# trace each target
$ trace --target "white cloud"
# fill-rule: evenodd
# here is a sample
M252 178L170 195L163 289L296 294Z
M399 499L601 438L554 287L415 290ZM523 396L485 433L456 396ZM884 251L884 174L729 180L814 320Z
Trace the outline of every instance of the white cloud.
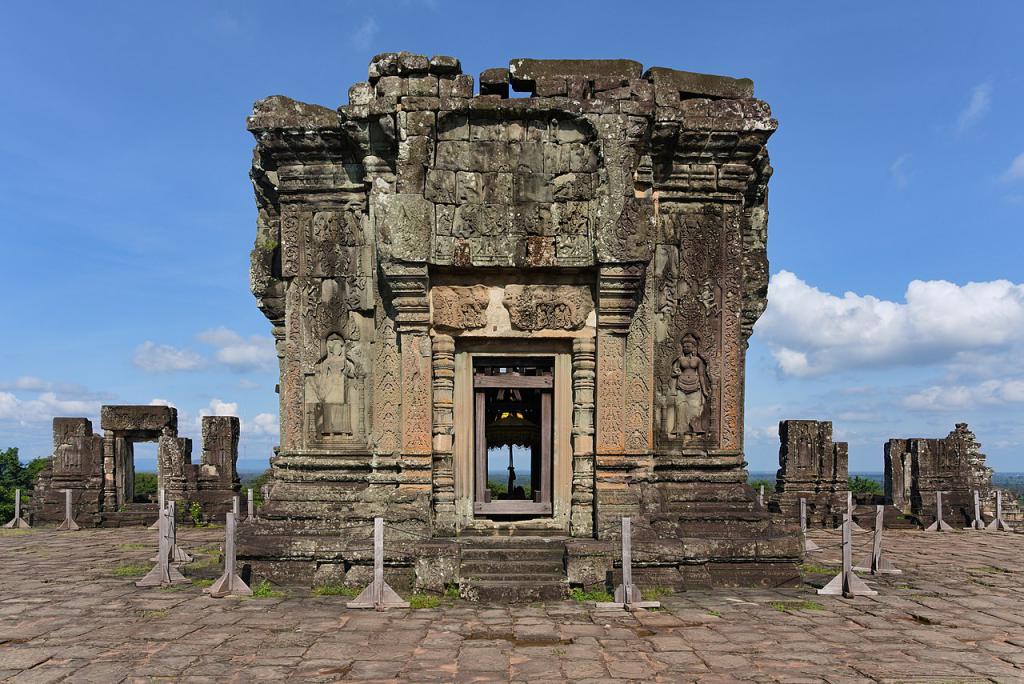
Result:
M244 430L253 435L275 435L279 434L279 424L278 417L269 413L261 413L254 416L251 421L246 421L243 427Z
M374 17L370 16L351 34L351 43L353 47L359 50L367 50L378 33L379 27Z
M991 110L992 92L992 81L987 81L974 87L968 104L960 113L957 120L957 132L962 134L979 122Z
M246 339L233 330L221 326L198 334L197 339L216 348L215 357L217 361L236 371L262 370L272 368L276 360L276 353L273 339L268 336L253 335Z
M1002 179L1006 182L1014 182L1024 180L1024 153L1017 155L1003 174Z
M893 161L889 167L889 171L891 179L894 185L899 188L906 188L909 182L909 178L906 166L911 156L910 154L902 154Z
M841 297L814 288L789 271L782 271L771 277L768 308L756 327L757 335L770 346L780 371L787 375L804 377L853 368L923 365L954 361L959 353L982 350L999 350L1024 342L1024 286L1001 280L960 285L944 281L912 281L907 288L904 302L887 301L871 296L847 292Z
M152 342L147 340L136 349L132 361L135 366L149 373L161 373L197 370L205 365L205 359L199 354L191 350Z
M173 408L177 408L175 404L174 404L168 400L160 398L152 398L149 403L150 406L164 406Z
M238 416L238 404L235 402L226 402L216 398L210 401L208 407L200 409L199 416Z
M984 405L988 406L1024 402L1024 379L992 379L973 385L936 385L925 388L904 398L902 403L908 409L922 411L955 411L973 408Z
M41 391L51 389L53 384L38 377L25 375L15 379L15 381L0 383L0 389L6 390L29 391Z
M9 392L0 392L0 419L20 423L47 422L56 416L66 416L70 417L85 416L93 416L99 413L100 401L73 399L63 399L53 392L45 392L32 399L22 399Z

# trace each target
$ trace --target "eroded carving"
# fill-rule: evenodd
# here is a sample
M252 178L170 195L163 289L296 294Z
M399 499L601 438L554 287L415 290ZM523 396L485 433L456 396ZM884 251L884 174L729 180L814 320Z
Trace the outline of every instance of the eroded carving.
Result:
M489 301L488 287L478 285L476 286L435 286L431 288L432 322L435 327L454 330L471 330L483 327L487 322L486 312Z
M594 307L590 288L583 286L510 285L506 288L503 304L509 313L511 323L514 328L521 330L534 331L546 329L555 330L581 330Z

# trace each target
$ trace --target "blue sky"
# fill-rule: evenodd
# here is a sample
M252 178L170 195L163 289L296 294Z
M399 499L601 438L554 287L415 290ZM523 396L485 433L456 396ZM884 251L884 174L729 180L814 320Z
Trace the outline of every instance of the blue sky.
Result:
M517 57L633 58L646 65L751 77L781 123L769 146L775 171L770 190L769 253L773 278L769 310L754 332L748 359L747 452L752 471L777 466L777 420L787 418L833 419L837 437L850 440L852 470L881 470L882 444L890 436L944 436L957 421L968 420L998 471L1023 470L1024 430L1024 135L1019 124L1024 104L1024 73L1019 46L1024 6L1014 2L784 3L693 3L412 2L6 3L0 9L0 232L7 289L0 306L7 330L0 345L0 447L19 446L25 458L49 453L52 415L97 415L100 403L172 402L182 415L182 433L195 437L201 413L236 412L244 423L240 469L262 470L276 440L276 372L268 328L248 291L248 258L256 214L247 175L253 142L243 122L254 100L276 93L330 106L345 103L348 85L364 79L371 55L393 50L455 55L473 75Z

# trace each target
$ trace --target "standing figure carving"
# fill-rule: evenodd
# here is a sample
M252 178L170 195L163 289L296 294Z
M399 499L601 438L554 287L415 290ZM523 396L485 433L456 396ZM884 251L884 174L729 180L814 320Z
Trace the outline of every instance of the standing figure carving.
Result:
M362 370L356 356L351 349L349 342L336 334L333 334L326 339L326 351L317 368L314 386L319 402L319 432L323 435L348 435L353 433L352 424L352 412L350 398L350 379L361 377Z
M697 350L699 341L695 334L686 332L679 344L679 354L672 364L672 381L671 386L674 391L674 420L670 422L667 432L669 437L677 437L687 434L703 434L709 430L705 407L709 404L711 383L706 363Z

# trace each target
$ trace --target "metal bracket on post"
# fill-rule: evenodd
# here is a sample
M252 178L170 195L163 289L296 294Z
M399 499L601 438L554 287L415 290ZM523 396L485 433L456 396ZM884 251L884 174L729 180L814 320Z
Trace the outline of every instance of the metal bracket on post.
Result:
M165 496L165 489L161 487L159 490L158 499L159 503L158 518L148 529L153 530L159 530L160 520L164 513L166 497Z
M852 491L847 491L847 515L849 515L851 524L851 528L853 532L859 532L866 531L861 527L853 520L854 509ZM834 529L840 529L843 527L843 523L842 523Z
M6 529L27 529L31 527L21 516L21 493L20 489L15 489L15 499L14 516L12 520L3 526Z
M985 524L981 514L980 498L978 490L973 490L973 497L974 513L973 518L969 526L964 528L966 530L985 530Z
M255 519L255 507L253 493L253 489L248 487L247 492L247 516L246 520L251 521Z
M623 517L621 522L622 528L622 582L614 591L614 602L600 602L594 605L599 609L624 609L628 611L639 609L658 608L661 604L657 601L644 601L638 587L633 583L632 572L632 548L631 517Z
M945 531L943 532L953 531L952 527L943 520L943 492L939 491L936 494L936 521L924 530L929 532L938 531Z
M352 601L347 602L347 608L367 609L372 608L378 611L382 611L388 608L409 608L409 603L401 598L384 580L383 564L384 560L383 525L383 518L377 517L374 520L374 577L372 582Z
M69 489L65 489L65 518L56 529L59 531L76 531L81 528L75 523L73 515L72 498L72 491Z
M806 498L800 498L800 519L801 531L804 542L804 552L819 550L821 548L812 540L808 539L806 535L807 531Z
M172 547L172 535L173 517L169 514L173 512L173 502L170 502L168 511L163 513L158 521L159 531L158 553L156 557L156 564L152 570L140 580L135 583L137 587L167 586L174 584L187 584L192 582L183 576L171 563Z
M214 584L203 590L215 599L227 596L251 596L253 593L251 589L236 573L236 550L235 546L236 524L236 518L234 513L230 512L226 514L226 529L224 559L224 572ZM235 498L236 504L239 499Z
M877 595L876 591L872 590L864 581L855 574L852 568L852 516L848 513L844 515L842 530L842 568L839 574L823 587L817 590L818 595L841 595L847 598L864 595Z
M1001 530L1006 531L1013 531L1013 528L1006 523L1002 516L1002 490L996 490L997 497L995 518L991 521L985 529L990 530L997 531Z
M871 554L863 559L858 565L852 568L856 571L870 572L874 575L881 574L902 574L901 570L895 568L887 559L882 557L882 537L884 525L884 505L876 505L875 526L873 534L873 544Z

